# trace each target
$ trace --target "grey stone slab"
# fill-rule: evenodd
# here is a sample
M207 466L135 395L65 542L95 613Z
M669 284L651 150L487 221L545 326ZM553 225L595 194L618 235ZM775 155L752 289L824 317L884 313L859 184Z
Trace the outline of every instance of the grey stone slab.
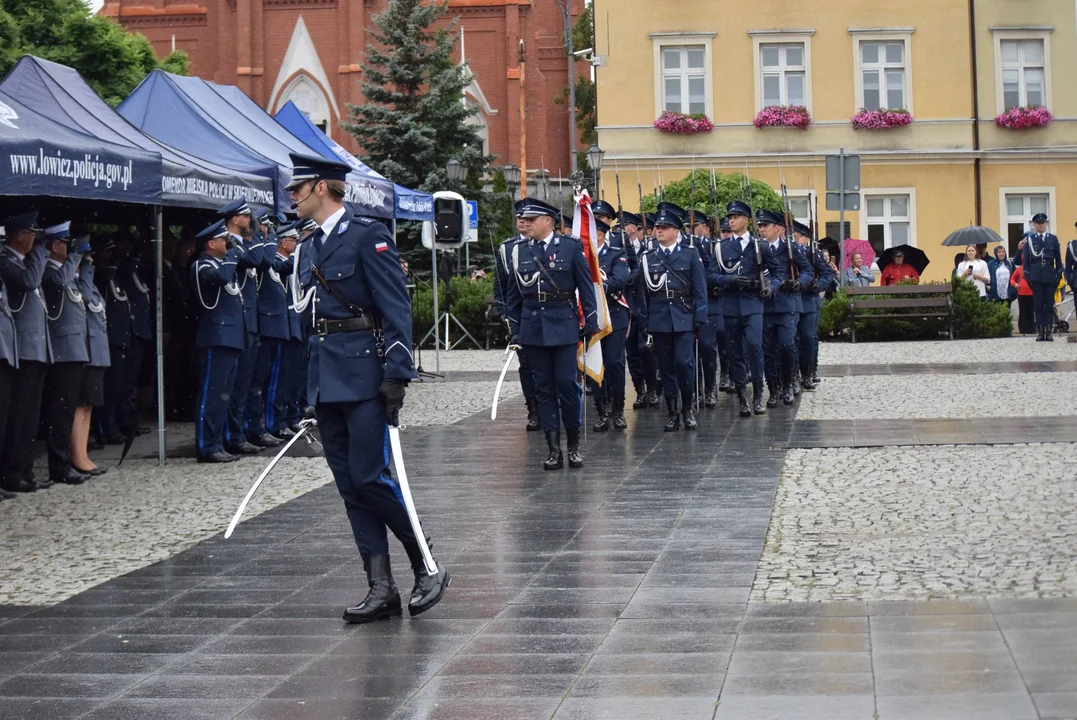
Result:
M875 707L874 698L869 694L856 695L808 695L756 696L746 695L722 696L713 720L873 720Z
M0 684L0 696L11 697L74 698L108 698L138 683L144 677L139 675L65 674L31 674L27 673L9 677Z
M989 632L999 630L993 614L981 615L971 614L965 615L923 614L921 615L900 615L871 617L871 632L890 633L906 633L952 631L957 632L973 632L982 631Z
M868 603L868 612L872 617L881 616L929 615L991 614L993 608L984 600L940 600L936 599L924 601L872 601Z
M1028 693L999 694L971 692L951 695L879 696L876 701L879 720L938 720L942 718L949 720L1038 720L1039 716Z
M46 674L102 674L119 675L123 674L148 675L168 666L184 656L180 654L154 653L76 653L62 652L51 656L33 666L32 672Z
M263 699L254 703L237 717L241 720L323 720L327 718L360 718L364 720L388 720L400 704L397 700L387 699L355 698L334 698L317 700Z
M410 702L400 708L392 717L396 720L498 720L502 718L549 718L562 700L558 696L548 698L516 698L496 699L480 698L437 700L418 700Z
M100 702L92 699L61 698L14 698L0 697L0 717L7 718L18 718L18 720L66 720L82 717L96 705Z
M782 674L829 673L872 673L872 655L867 652L785 652L751 651L738 649L732 656L727 672L730 676L740 674L761 674L769 672Z
M737 641L736 650L796 652L867 652L872 648L868 633L843 634L796 633L762 633L740 636Z
M709 716L714 711L715 699L708 697L605 697L600 699L569 697L564 700L554 716L555 720L651 720L660 716L664 720L698 720Z
M1069 633L1077 633L1077 613L1069 612L1041 612L1037 613L1020 613L1002 614L998 616L998 624L1004 631L1017 630L1059 630Z
M674 653L648 654L644 653L595 655L587 663L582 675L641 675L652 673L659 675L707 675L720 674L725 671L729 658L727 651L713 653Z
M889 673L905 671L917 671L925 673L984 672L1013 671L1017 668L1013 657L1005 648L996 650L968 650L942 651L934 649L895 651L875 648L872 653L872 661L875 671L879 673Z
M586 674L578 678L573 685L569 694L572 697L583 697L600 698L636 696L641 697L665 697L669 696L682 697L717 697L725 680L725 674L680 674L670 675L651 673L636 675L602 675Z
M778 674L767 672L759 674L727 674L722 693L723 698L740 695L757 696L790 695L870 695L873 691L873 680L871 672L811 672Z
M32 666L53 655L53 653L48 651L40 652L23 652L11 651L0 653L0 675L14 674Z
M472 675L436 676L424 684L414 697L426 700L449 698L531 698L562 697L576 681L578 674L566 675L492 675L488 676Z
M125 697L162 698L240 699L245 698L256 699L264 696L286 679L285 676L269 676L247 675L228 676L212 675L154 675L125 693Z
M883 632L871 632L872 651L887 650L924 650L947 651L977 650L982 651L1005 651L1007 647L1001 631L960 631L915 633Z
M866 617L814 616L815 617L746 618L741 627L741 633L745 635L762 634L806 633L841 634L868 633L868 622Z
M197 654L188 655L158 671L159 675L196 675L241 676L253 675L270 676L285 676L294 674L312 662L318 656L310 655L289 654L283 655L264 654L242 655L209 655Z
M929 670L884 670L875 668L876 696L920 696L942 694L987 693L1018 694L1025 691L1025 683L1016 669L995 670L983 669L959 672L943 672L933 668Z
M98 707L84 717L88 720L146 720L150 718L154 720L216 720L233 717L250 704L250 700L192 699L134 698L120 697Z
M746 618L823 617L864 617L869 614L867 602L853 600L840 602L805 602L765 603L749 602L745 614Z
M996 615L1032 613L1058 613L1062 612L1077 613L1077 598L1016 598L1012 599L1000 598L991 598L988 602L992 610Z
M529 674L556 675L578 673L587 663L588 655L583 653L575 654L514 654L458 655L440 669L440 675L525 675Z
M1057 719L1077 717L1077 692L1056 692L1037 693L1033 692L1032 698L1041 718L1053 720Z
M1041 692L1077 692L1077 669L1072 664L1067 666L1057 666L1052 668L1020 666L1022 676L1029 691L1034 693Z

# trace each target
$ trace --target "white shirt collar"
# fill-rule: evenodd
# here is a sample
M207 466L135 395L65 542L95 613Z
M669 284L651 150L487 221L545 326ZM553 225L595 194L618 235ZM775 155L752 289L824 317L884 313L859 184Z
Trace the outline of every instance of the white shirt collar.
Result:
M327 240L345 213L346 208L342 207L334 213L320 226Z
M543 247L548 248L550 244L554 237L554 233L551 232L549 236L539 241L545 246Z
M25 257L24 255L19 253L19 252L14 250L10 245L5 245L6 250L16 257L19 261L24 261Z
M237 243L242 243L243 239L241 235L229 231L229 235L234 238L236 239Z

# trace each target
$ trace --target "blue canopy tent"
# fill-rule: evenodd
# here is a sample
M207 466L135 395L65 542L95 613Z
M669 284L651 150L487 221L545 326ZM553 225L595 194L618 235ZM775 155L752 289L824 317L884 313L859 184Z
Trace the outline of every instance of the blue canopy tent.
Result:
M433 221L433 195L413 190L392 183L365 164L329 137L289 100L274 116L278 123L309 146L328 158L341 160L351 165L356 172L372 178L372 182L377 182L389 188L394 196L394 217L398 219Z
M170 206L213 209L239 197L264 205L273 205L273 165L265 162L251 174L235 171L172 148L140 132L103 101L73 68L27 55L21 59L0 84L2 90L33 110L68 127L114 145L158 154L163 161L158 176L158 203Z
M0 166L0 196L42 196L150 204L159 203L161 194L161 157L157 154L114 144L75 131L34 111L5 93L0 92Z

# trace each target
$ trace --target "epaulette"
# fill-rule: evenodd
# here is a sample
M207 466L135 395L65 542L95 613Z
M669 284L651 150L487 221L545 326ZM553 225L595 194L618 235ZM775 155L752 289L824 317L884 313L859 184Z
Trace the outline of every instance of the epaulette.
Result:
M363 216L357 216L356 219L359 222L364 225L371 225L375 223L375 220L371 218Z

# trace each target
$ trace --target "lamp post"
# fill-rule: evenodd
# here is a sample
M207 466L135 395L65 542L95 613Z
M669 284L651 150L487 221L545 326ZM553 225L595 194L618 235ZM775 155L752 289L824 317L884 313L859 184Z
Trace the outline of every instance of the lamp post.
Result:
M502 167L502 172L506 182L509 187L511 196L514 201L516 197L515 193L521 184L521 169L512 163L510 163Z
M588 150L586 154L594 175L595 199L600 199L600 172L602 167L605 152L598 145L596 141Z

